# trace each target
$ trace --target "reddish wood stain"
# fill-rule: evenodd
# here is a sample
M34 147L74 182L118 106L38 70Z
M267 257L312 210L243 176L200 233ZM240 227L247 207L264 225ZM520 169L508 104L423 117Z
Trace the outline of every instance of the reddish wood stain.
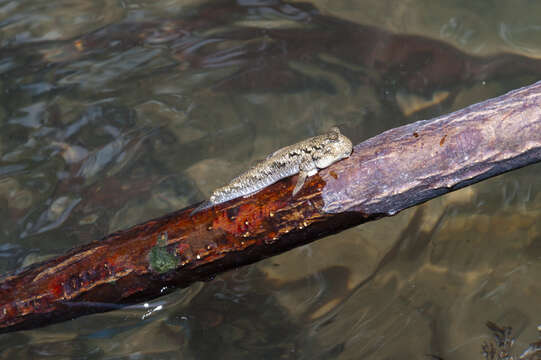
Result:
M447 135L445 135L441 138L440 142L440 146L443 146L445 142Z

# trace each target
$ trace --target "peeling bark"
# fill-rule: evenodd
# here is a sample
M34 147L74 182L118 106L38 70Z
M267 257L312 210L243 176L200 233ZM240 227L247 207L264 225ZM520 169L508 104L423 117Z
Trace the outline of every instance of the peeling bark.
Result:
M35 328L86 314L111 310L119 306L148 300L162 295L177 287L184 287L227 270L254 262L376 218L393 215L400 211L446 193L485 179L541 160L541 82L429 121L421 121L387 131L356 146L352 155L311 177L296 197L290 197L296 180L295 176L283 180L247 198L236 199L189 216L196 205L113 234L48 261L30 266L0 279L0 332Z

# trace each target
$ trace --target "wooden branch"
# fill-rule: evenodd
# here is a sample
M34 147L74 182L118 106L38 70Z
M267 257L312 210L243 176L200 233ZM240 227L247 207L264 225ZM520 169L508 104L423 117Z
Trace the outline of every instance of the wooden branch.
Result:
M372 219L390 215L448 192L513 169L541 161L541 82L430 121L423 121L390 130L356 146L351 157L335 164L312 177L296 197L291 197L296 177L285 179L248 198L237 199L203 211L190 218L193 206L114 234L53 259L21 270L0 279L0 332L33 328L91 313L111 310L121 304L128 304L155 298L177 286L187 286L193 282L239 266L251 263Z

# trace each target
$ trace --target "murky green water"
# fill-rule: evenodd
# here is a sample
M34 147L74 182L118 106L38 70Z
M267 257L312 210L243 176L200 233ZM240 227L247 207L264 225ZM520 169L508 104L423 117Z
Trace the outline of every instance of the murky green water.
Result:
M342 1L290 2L266 1L55 1L0 1L0 272L10 271L101 237L109 233L203 200L208 193L275 149L338 125L355 143L395 126L445 113L541 79L540 3L528 1ZM186 359L419 359L430 353L446 359L480 359L481 344L490 338L485 321L512 326L520 349L537 339L536 327L540 322L541 193L540 166L531 166L447 195L388 219L370 223L251 266L227 273L205 284L197 284L145 305L91 316L37 330L0 336L0 357L6 359ZM422 36L404 38L387 32Z

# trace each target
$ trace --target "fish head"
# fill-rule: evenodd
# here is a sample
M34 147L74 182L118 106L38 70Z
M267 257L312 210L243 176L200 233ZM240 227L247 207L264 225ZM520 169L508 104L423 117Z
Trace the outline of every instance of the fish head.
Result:
M321 143L319 147L321 150L315 151L313 158L317 167L321 169L325 168L338 161L348 157L351 155L353 146L351 141L346 136L342 135L337 127L332 127L329 132L321 136Z

